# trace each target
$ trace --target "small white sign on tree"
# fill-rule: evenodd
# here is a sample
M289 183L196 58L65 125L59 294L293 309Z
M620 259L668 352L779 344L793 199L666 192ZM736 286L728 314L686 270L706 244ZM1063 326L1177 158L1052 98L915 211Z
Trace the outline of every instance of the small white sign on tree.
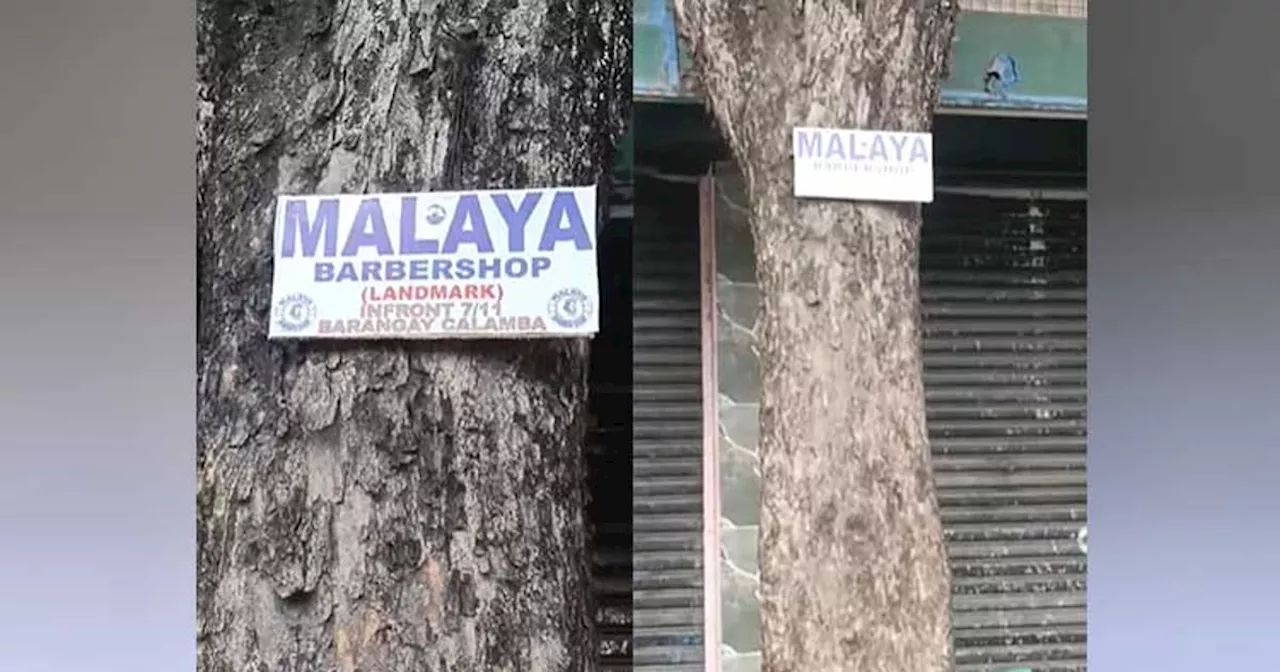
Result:
M933 200L934 187L932 134L928 133L799 127L793 129L794 193L795 197L843 200L929 203Z

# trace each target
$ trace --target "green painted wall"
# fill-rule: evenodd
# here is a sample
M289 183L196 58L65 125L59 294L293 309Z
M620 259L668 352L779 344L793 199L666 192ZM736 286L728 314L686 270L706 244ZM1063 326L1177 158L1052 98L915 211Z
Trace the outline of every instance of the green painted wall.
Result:
M1078 18L974 12L965 12L959 17L952 72L944 86L942 108L975 108L1083 114L1087 108L1087 21ZM691 99L694 95L682 84L689 61L676 36L674 14L668 0L634 0L634 92L638 99ZM984 76L993 57L1002 53L1012 56L1021 78L1002 95L993 95L984 90Z
M958 19L956 40L953 52L951 74L944 84L944 107L998 107L1014 109L1047 109L1067 111L1084 111L1087 106L1087 25L1084 19L974 12L962 14ZM1004 100L984 91L984 79L988 66L996 55L1003 53L1012 56L1020 78L1008 90Z

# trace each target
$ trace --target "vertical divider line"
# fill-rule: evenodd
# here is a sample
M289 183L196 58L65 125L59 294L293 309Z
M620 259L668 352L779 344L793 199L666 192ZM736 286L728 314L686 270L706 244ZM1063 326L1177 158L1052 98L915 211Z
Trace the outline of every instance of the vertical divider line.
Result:
M702 430L703 532L704 619L704 663L706 672L719 672L721 606L720 583L720 489L718 465L718 433L717 308L715 238L715 179L712 173L699 180L699 207L701 290Z

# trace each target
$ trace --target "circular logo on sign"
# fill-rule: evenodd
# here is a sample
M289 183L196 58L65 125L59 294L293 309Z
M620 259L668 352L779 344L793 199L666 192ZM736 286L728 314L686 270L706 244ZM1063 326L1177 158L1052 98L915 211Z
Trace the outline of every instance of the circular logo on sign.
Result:
M428 224L434 225L438 225L444 222L447 216L447 213L444 207L438 204L432 204L426 209L425 218Z
M566 329L572 329L580 327L588 321L592 314L593 306L588 296L580 290L571 288L558 291L552 297L548 306L548 312L551 319L559 326Z
M276 323L284 332L297 332L307 328L315 317L316 309L312 299L302 294L292 294L281 299L276 306Z

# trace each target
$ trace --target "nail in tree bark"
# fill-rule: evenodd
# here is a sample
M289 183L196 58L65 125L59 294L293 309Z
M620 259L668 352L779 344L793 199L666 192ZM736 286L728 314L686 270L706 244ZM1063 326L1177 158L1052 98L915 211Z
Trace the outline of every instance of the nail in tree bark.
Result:
M202 672L577 672L595 669L584 514L584 438L587 344L580 340L298 344L267 343L274 197L278 193L352 193L575 185L607 182L613 146L630 106L631 10L626 0L467 2L360 0L201 0L198 4L198 560L198 669Z
M793 198L791 132L797 126L909 131L929 131L954 31L954 5L940 0L809 0L801 1L675 0L680 26L693 54L696 81L746 180L762 307L757 336L762 378L761 422L762 502L760 557L764 670L770 672L940 672L950 667L949 575L925 432L917 265L921 217L916 205L800 200Z

